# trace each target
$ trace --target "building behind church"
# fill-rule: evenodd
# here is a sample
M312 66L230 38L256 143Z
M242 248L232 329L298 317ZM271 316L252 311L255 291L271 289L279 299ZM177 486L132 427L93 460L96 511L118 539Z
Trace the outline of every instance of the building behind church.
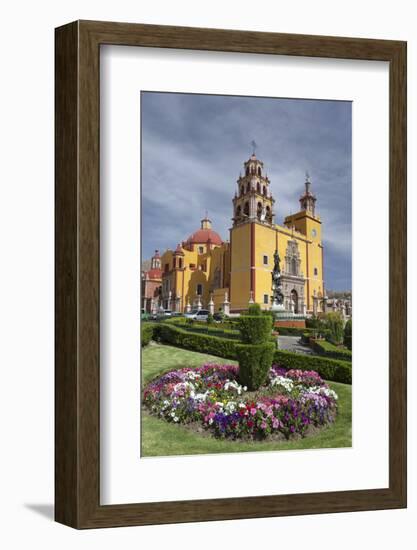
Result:
M247 309L250 303L259 303L263 309L270 309L272 304L271 276L274 266L274 254L277 249L279 254L285 309L301 316L320 313L326 311L325 291L323 269L324 259L322 240L322 223L316 211L316 196L312 193L310 178L306 175L303 191L299 199L299 208L296 213L286 216L281 226L275 222L276 203L263 163L254 153L244 164L244 172L238 178L233 199L232 222L228 238L223 238L213 227L207 215L201 220L201 226L186 238L173 249L168 249L160 255L157 250L151 260L151 268L142 272L142 309L152 313L165 309L182 313L195 309L208 309L213 312L238 313Z

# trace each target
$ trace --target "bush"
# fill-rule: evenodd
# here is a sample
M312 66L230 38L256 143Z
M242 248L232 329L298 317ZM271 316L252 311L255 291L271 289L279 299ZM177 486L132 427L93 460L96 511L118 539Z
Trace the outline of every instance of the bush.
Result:
M241 385L246 386L250 390L255 390L265 383L274 358L275 347L273 343L256 345L248 344L238 344L236 347L236 353L239 364L239 380Z
M141 347L144 347L149 344L149 343L154 336L154 332L157 325L154 323L142 322L141 329Z
M340 344L343 342L344 326L344 322L342 317L339 312L331 312L326 315L325 322L326 327L329 332L329 336L328 337L329 341L335 344Z
M287 369L314 370L323 378L329 380L348 384L352 384L352 368L351 363L345 361L322 357L307 355L280 350L275 351L273 361L283 367Z
M249 307L249 314L241 316L238 324L243 344L239 344L236 348L236 352L239 363L239 379L241 384L246 386L253 391L265 382L267 375L272 364L272 359L276 344L271 342L273 318L269 315L263 315L259 304L255 304Z
M209 325L213 324L214 323L214 319L213 314L209 313L208 312L207 319L206 323Z
M352 361L352 354L350 350L346 349L340 348L329 342L325 341L313 341L311 345L314 350L323 355L329 357L346 361Z
M351 319L346 322L346 324L344 330L344 345L350 350L352 350L352 321Z
M248 315L251 316L257 316L262 315L262 310L259 304L257 303L253 303L255 304L250 305L248 309Z
M272 324L272 319L270 316L260 315L246 315L239 318L238 326L240 331L242 342L249 344L261 344L267 342L271 336Z
M306 319L305 324L306 322L306 327L310 329L323 330L321 329L325 328L324 323L322 319L316 316L312 316L312 317Z

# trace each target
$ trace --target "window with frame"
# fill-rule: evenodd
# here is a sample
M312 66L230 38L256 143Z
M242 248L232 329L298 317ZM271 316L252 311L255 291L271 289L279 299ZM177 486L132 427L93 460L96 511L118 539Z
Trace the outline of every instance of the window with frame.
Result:
M203 254L204 252L204 248L203 246L199 246L198 248L199 254Z
M264 304L268 304L269 302L269 298L268 294L264 294L263 301Z
M198 285L197 283L197 295L201 296L203 292L203 285L199 283Z
M314 276L317 276L318 274L318 270L315 266L314 271Z
M268 255L263 255L263 265L268 265L269 261L268 260Z

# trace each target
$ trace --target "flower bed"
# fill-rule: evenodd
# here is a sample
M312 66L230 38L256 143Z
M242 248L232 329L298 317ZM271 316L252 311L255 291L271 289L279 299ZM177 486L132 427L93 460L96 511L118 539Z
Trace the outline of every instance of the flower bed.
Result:
M233 365L205 365L196 369L184 368L166 373L146 386L143 393L144 404L151 413L170 422L189 425L197 429L203 429L217 437L236 439L264 439L270 437L286 438L304 436L334 421L337 413L337 396L315 371L287 370L274 364L269 372L267 384L255 392L249 392L238 383L238 367Z

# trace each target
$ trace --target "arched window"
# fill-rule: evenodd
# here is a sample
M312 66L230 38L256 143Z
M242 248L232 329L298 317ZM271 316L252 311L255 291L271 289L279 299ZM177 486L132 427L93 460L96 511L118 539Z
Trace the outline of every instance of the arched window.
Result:
M257 184L257 193L260 194L261 194L261 187L259 181Z
M244 215L249 216L249 202L247 202L249 201L245 202L244 209Z
M298 294L296 290L294 288L291 292L291 300L292 306L294 313L298 313Z
M203 285L201 284L197 284L197 295L201 296L203 292Z
M260 202L258 202L257 207L257 216L260 221L262 214L262 203Z
M297 260L294 258L292 258L291 261L291 272L293 275L297 275Z
M246 169L246 176L250 175L249 174L249 166L247 166Z
M238 205L236 209L236 217L239 218L240 218L241 214L241 205Z
M263 186L263 195L266 196L267 194L266 186Z
M261 176L261 167L258 167L258 175Z
M244 193L244 185L242 185L240 189L240 194L243 195Z
M271 210L269 206L266 206L266 218L268 221L272 221Z

